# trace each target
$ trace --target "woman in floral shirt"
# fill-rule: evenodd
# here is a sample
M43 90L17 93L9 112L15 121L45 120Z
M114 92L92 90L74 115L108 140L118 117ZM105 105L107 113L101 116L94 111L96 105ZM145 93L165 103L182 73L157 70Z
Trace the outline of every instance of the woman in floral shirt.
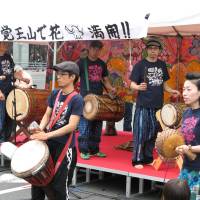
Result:
M184 84L183 91L183 98L185 103L189 108L183 113L183 117L182 122L181 131L185 139L185 145L180 145L182 146L177 147L176 151L180 154L182 155L187 154L188 150L196 154L196 158L194 160L190 160L188 156L184 156L184 160L182 169L180 173L179 178L182 179L187 180L191 191L191 199L194 200L200 199L200 73L188 73L186 76L186 80Z

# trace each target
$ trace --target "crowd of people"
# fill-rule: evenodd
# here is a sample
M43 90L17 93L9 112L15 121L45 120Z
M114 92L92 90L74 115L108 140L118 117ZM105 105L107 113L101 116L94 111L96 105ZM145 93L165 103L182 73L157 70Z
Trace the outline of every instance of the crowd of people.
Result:
M54 89L48 97L48 105L38 128L32 129L30 139L33 140L37 139L47 143L51 156L55 165L66 144L69 143L69 146L65 153L66 154L60 164L58 170L50 183L44 187L32 185L32 200L45 200L45 195L52 200L62 200L69 199L68 187L70 183L77 160L77 152L74 132L78 129L79 131L77 148L81 159L87 160L94 156L101 158L106 158L106 153L101 151L100 146L103 120L88 120L83 115L84 97L89 94L102 95L104 89L113 95L116 95L116 89L112 86L108 76L109 73L105 62L100 59L100 54L104 44L100 41L95 40L90 42L88 49L84 49L77 62L65 61L52 67L55 70L59 89ZM140 169L153 162L153 151L157 134L161 127L156 118L156 112L163 107L163 103L164 90L176 96L181 96L179 91L169 87L166 82L170 78L167 69L166 63L158 58L163 46L158 38L152 37L145 42L146 48L147 56L135 65L130 76L130 88L133 92L137 91L136 108L133 121L127 117L125 121L124 129L134 133L133 144L132 164L134 168ZM176 148L177 153L184 157L183 167L178 178L165 184L162 195L162 200L185 199L195 198L200 192L200 179L199 175L200 167L200 73L191 73L186 75L186 79L183 89L183 99L188 108L183 114L181 130L186 143ZM10 135L6 135L9 122L6 112L5 104L7 96L14 86L18 88L30 88L33 84L31 76L25 72L21 66L15 65L11 56L7 54L0 55L0 139L5 142ZM198 155L193 162L185 155L189 150ZM75 85L80 80L80 93L75 92ZM132 105L127 105L126 110L126 114L132 112Z

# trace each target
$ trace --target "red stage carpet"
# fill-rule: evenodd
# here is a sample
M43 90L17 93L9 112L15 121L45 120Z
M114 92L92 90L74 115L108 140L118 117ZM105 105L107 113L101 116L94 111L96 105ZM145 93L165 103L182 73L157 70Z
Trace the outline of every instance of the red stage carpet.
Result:
M179 171L178 167L170 166L166 164L162 164L162 165L159 170L155 170L154 167L153 167L149 165L145 165L143 169L137 169L133 167L131 162L132 158L132 152L114 148L119 145L130 141L133 139L131 133L127 132L118 131L118 135L116 136L102 136L102 141L100 145L100 147L101 151L107 154L107 157L105 158L92 157L88 160L84 160L80 158L79 153L78 154L78 166L86 166L86 168L96 169L102 171L112 172L118 174L129 175L127 176L135 177L152 180L163 182L169 179L176 178L178 177ZM24 143L27 139L27 137L23 134L17 136L17 145L19 146ZM155 159L157 156L155 152L155 154ZM78 145L78 140L77 143Z
M100 169L98 170L104 169L101 171L119 171L127 173L132 177L136 177L146 179L158 181L163 182L167 179L177 178L179 171L178 167L171 166L164 164L163 163L159 170L155 170L153 166L145 165L143 169L137 169L133 167L131 163L132 157L132 152L114 148L117 146L132 140L132 134L127 132L118 132L118 136L102 136L102 140L100 148L102 152L106 153L107 157L106 158L102 158L92 157L88 160L84 160L80 158L79 153L78 156L78 164L82 164L92 166L93 169ZM155 154L155 158L157 157ZM119 174L121 173L116 173Z

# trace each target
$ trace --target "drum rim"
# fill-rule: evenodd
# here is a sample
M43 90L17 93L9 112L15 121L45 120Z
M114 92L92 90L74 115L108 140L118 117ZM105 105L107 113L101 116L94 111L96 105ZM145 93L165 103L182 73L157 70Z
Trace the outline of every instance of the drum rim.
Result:
M113 121L117 122L121 120L124 116L125 110L125 103L121 98L117 99L111 99L108 94L98 95L93 94L89 94L84 97L84 99L85 103L88 99L92 101L90 102L93 102L94 108L92 112L88 114L88 113L85 112L85 107L84 105L83 112L83 116L88 120L94 120L109 121ZM115 103L118 102L118 106L116 110L116 107L114 107L114 110L111 115L109 111L106 116L102 117L102 115L98 116L97 114L98 112L101 108L100 102L104 101L110 101L112 105L114 100ZM114 117L113 118L112 120L110 116ZM115 115L115 117L112 116ZM119 106L120 104L120 108Z
M180 137L182 140L182 144L184 144L184 139L182 135L175 129L168 128L164 130L163 131L158 133L155 143L155 147L156 147L158 153L162 158L170 160L176 159L179 155L177 154L178 155L171 157L173 156L166 156L166 151L164 151L164 145L166 148L165 144L166 146L166 139L169 139L169 137L176 135Z
M12 118L10 119L14 119L13 113L14 114L12 111L13 110L12 100L14 97L14 90L15 90L16 98L16 110L17 108L17 103L19 96L18 96L20 93L20 97L23 97L25 101L23 106L25 109L25 110L22 114L22 115L17 116L16 119L17 121L21 121L26 118L26 117L28 113L30 108L29 103L28 105L29 100L28 96L25 90L17 88L15 89L14 89L10 92L6 100L6 108L8 115ZM11 109L12 108L10 111L10 105L11 107L12 105ZM10 97L12 98L9 98ZM17 113L18 115L18 112Z
M83 112L83 114L86 119L93 120L95 116L98 111L99 108L97 99L97 95L93 94L89 94L85 96L84 99L85 104L84 102L85 105L86 105L88 101L90 101L92 106L93 106L92 111L93 112L88 113L88 111L87 113L84 105Z
M50 154L49 149L46 143L42 141L36 140L33 140L28 142L31 142L38 142L42 144L43 145L44 145L45 150L43 158L41 158L39 162L34 166L30 169L22 172L16 172L13 168L13 159L11 161L11 170L14 175L21 178L25 178L33 175L33 173L35 174L42 169L45 165L45 164L49 158ZM18 151L16 150L16 151L13 155L13 157L14 159L15 153ZM27 143L23 144L25 145L26 144L27 146L28 141Z
M172 127L176 124L177 114L175 111L176 111L175 106L174 104L168 103L169 104L165 104L161 109L160 113L161 119L164 125L166 125L168 127ZM171 106L169 107L174 108L172 109L174 114L175 114L174 119L173 119L171 124L167 123L166 122L163 118L164 112L163 114L164 110L164 107L167 106Z

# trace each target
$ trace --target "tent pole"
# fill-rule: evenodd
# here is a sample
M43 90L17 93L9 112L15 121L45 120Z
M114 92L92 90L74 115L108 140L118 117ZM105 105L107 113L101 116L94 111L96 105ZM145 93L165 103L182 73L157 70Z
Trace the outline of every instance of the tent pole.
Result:
M56 65L57 53L57 43L55 40L54 44L53 53L53 65ZM52 79L52 91L55 87L55 70L53 70Z
M180 71L180 52L182 44L182 38L179 34L177 37L177 63L178 63L177 67L176 82L176 89L179 90L180 86L180 81L178 75L179 77Z
M131 43L132 45L132 40L129 39L129 67L128 71L130 71L130 68L132 71L132 47Z

